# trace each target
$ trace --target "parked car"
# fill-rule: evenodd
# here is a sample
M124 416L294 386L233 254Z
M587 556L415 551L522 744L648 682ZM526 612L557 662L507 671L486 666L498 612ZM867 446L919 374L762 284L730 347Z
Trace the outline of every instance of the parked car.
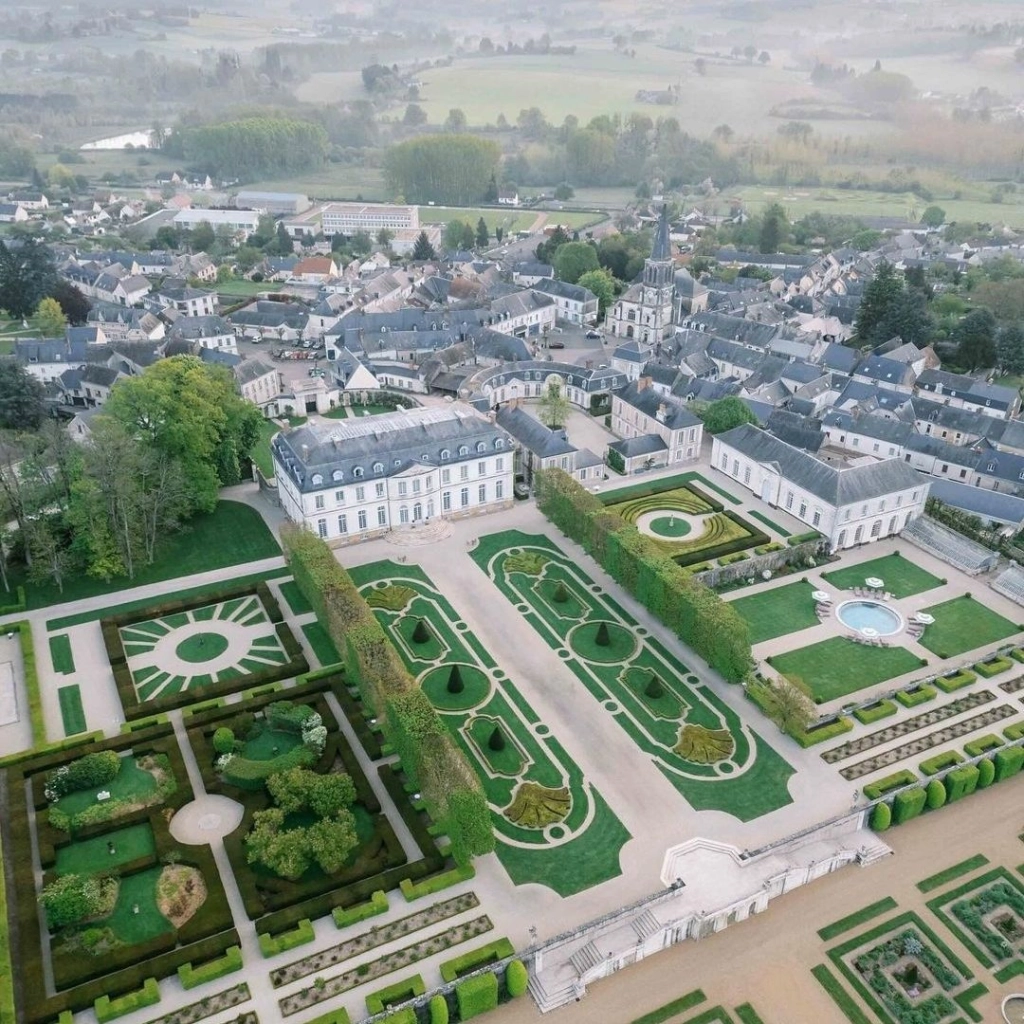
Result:
M565 342L561 340L552 340L548 342L548 347L551 349L565 349Z
M529 486L524 481L516 481L514 484L513 491L515 499L520 500L528 499L530 494Z
M593 330L588 330L585 334L585 339L596 340L600 340L602 336L599 331Z

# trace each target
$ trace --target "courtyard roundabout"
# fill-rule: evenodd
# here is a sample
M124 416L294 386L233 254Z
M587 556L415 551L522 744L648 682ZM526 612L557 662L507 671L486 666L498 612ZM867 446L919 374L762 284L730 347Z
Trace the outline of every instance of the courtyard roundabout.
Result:
M460 746L479 777L492 812L499 859L515 884L540 883L567 897L620 874L619 854L631 836L507 674L497 665L460 616L419 568L387 561L351 569L351 575L389 633L406 664ZM628 633L621 642L634 642Z
M794 770L695 675L597 585L548 538L510 531L483 537L470 555L538 634L554 648L567 667L623 729L631 742L650 758L695 809L727 811L745 822L792 802L787 783Z

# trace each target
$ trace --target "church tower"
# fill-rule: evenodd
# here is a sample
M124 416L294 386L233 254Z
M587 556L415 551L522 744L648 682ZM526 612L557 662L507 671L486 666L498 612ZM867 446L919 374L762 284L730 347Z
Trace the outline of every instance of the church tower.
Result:
M611 318L611 330L614 335L637 340L653 346L671 337L674 332L674 272L667 207L663 205L650 257L646 259L641 279L627 290L615 304Z

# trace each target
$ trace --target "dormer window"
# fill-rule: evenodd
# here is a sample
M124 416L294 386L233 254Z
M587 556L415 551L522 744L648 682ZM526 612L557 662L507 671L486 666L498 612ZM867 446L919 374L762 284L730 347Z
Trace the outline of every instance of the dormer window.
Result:
M378 462L373 464L373 472L377 475L381 475L384 471L384 467L383 463Z
M466 446L460 446L459 451L459 456L467 456L469 453L469 448Z
M451 454L449 449L443 449L440 454L441 461L445 461L449 459Z
M356 478L361 478L365 475L362 467L356 467L353 471L353 476Z
M504 441L501 437L495 440L494 449L503 449L504 445Z
M996 468L996 461L990 461L987 465L987 471L991 473L991 472L995 472Z
M344 476L343 471L339 470L335 470L332 474L332 479L336 482L342 481Z
M320 474L314 474L311 479L312 486L319 486L323 484L323 476Z
M477 453L482 453L486 451L486 443L481 441L482 442L478 442L476 447Z

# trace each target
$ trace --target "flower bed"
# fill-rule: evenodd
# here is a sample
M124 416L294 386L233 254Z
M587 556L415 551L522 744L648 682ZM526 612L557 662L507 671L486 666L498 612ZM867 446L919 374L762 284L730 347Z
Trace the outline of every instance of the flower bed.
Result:
M248 985L244 982L239 984L148 1022L148 1024L192 1024L249 1000L251 996ZM230 1024L242 1024L243 1017L239 1017Z
M459 925L454 926L434 936L388 954L376 960L294 993L279 1000L282 1016L290 1016L392 972L401 969L453 946L481 935L494 928L490 918L485 915Z

